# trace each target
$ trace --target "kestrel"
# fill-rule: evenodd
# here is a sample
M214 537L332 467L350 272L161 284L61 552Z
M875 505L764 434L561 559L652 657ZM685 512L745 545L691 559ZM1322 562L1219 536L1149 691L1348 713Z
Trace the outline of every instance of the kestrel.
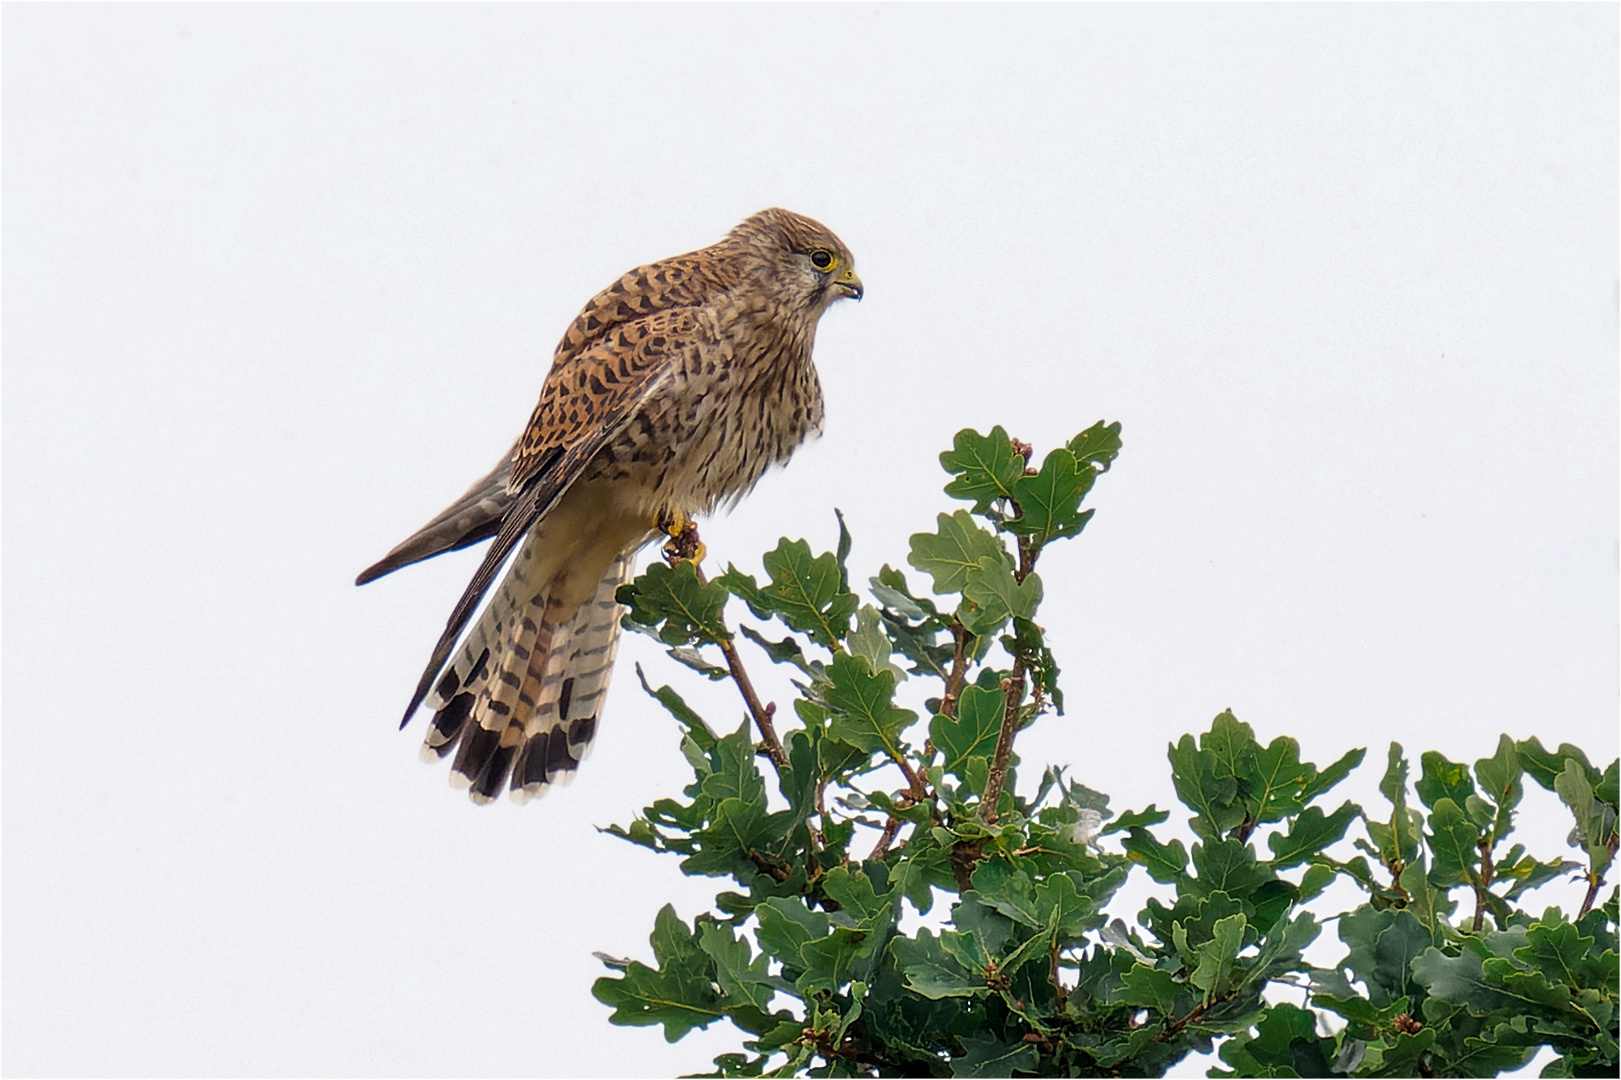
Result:
M623 611L614 594L631 577L634 555L667 523L733 504L823 425L823 398L811 355L819 318L835 300L864 293L849 249L823 224L784 209L768 209L751 216L710 247L631 270L588 303L561 340L527 428L501 463L443 512L357 578L361 585L408 564L493 537L494 542L452 613L406 711L403 727L423 703L435 711L421 754L429 762L454 754L450 779L477 803L489 803L505 784L519 803L541 794L553 780L568 781L591 746L613 664ZM499 576L499 583L481 611L480 603Z

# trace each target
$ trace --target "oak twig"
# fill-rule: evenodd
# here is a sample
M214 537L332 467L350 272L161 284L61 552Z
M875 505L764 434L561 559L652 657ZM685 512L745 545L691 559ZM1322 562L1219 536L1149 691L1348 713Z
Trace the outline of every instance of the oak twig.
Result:
M979 816L987 824L996 822L998 802L1004 786L1011 756L1013 743L1019 727L1019 716L1026 690L1027 658L1022 651L1015 656L1011 677L1002 681L1002 687L1006 695L1004 713L986 787L981 799ZM1016 581L1023 583L1032 571L1040 553L1040 546L1031 543L1026 536L1017 538L1018 566L1015 572Z
M955 720L958 699L966 682L968 665L968 646L973 636L957 619L952 618L949 626L954 638L954 654L951 668L947 676L941 703L941 713Z
M892 817L888 818L877 843L869 855L867 860L877 860L885 858L902 824L901 820Z
M1202 1018L1209 1005L1205 1003L1201 1003L1193 1008L1189 1013L1175 1020L1156 1036L1156 1041L1165 1042L1175 1037L1191 1023L1196 1023Z
M1026 689L1026 675L1025 660L1022 655L1016 657L1010 678L1003 680L1002 686L1007 699L985 790L981 799L979 816L987 824L994 823L997 816L997 809L1011 758L1013 742L1019 726L1019 715Z
M789 760L772 722L776 705L762 703L743 664L730 631L721 619L719 625L722 635L718 644L726 660L729 671L759 732L767 755L778 769L789 767ZM691 561L699 583L707 586L708 580L698 562L703 550L695 523L688 519L665 547L665 555L672 563L687 559Z
M1588 874L1589 886L1580 909L1578 918L1586 916L1591 910L1596 900L1599 891L1605 883L1605 876L1590 868ZM1612 856L1616 853L1621 838L1612 833L1607 846Z
M719 643L733 679L740 691L759 732L768 755L777 768L788 768L789 760L771 721L775 711L775 704L762 705L742 662L733 640L729 636Z
M1489 835L1482 838L1477 846L1481 856L1481 869L1472 884L1476 899L1476 907L1473 918L1472 930L1477 933L1481 931L1486 911L1488 890L1493 878L1493 867L1492 858L1493 850L1492 837Z

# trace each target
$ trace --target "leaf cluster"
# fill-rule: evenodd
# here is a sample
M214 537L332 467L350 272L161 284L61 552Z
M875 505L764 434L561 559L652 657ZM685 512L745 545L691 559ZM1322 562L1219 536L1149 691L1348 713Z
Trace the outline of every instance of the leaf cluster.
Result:
M907 574L886 564L859 596L847 570L851 541L841 516L833 552L785 539L763 557L764 579L732 567L710 582L689 562L655 566L620 592L629 627L656 636L677 660L708 677L736 681L749 713L729 734L708 724L671 686L643 687L676 719L693 782L609 833L681 859L683 873L726 879L712 909L685 923L668 905L655 918L652 964L614 958L593 991L620 1024L661 1025L670 1041L724 1017L745 1033L740 1051L717 1057L712 1075L1164 1076L1191 1053L1218 1050L1227 1076L1490 1075L1520 1066L1544 1044L1559 1052L1552 1076L1616 1072L1616 893L1597 903L1616 850L1616 764L1600 773L1577 748L1503 738L1496 754L1469 767L1426 752L1415 783L1402 747L1392 745L1380 789L1390 808L1375 814L1329 795L1365 758L1360 748L1319 769L1287 735L1263 744L1230 710L1168 748L1173 789L1189 816L1192 846L1164 832L1169 810L1110 811L1109 797L1049 766L1021 793L1015 739L1042 715L1063 710L1059 669L1038 618L1044 587L1035 567L1047 545L1079 536L1092 516L1082 503L1120 452L1119 424L1095 424L1033 465L1031 449L1002 430L960 432L942 459L948 495L967 503L911 538ZM1572 814L1578 860L1535 858L1509 838L1527 779L1556 792ZM758 700L744 670L739 638L792 672L792 722ZM1136 867L1163 888L1129 924L1105 909ZM1520 909L1525 892L1575 874L1577 916ZM1316 968L1304 954L1333 921L1346 954L1335 968ZM1354 910L1323 913L1325 888L1342 876L1360 889ZM727 622L743 610L760 625Z

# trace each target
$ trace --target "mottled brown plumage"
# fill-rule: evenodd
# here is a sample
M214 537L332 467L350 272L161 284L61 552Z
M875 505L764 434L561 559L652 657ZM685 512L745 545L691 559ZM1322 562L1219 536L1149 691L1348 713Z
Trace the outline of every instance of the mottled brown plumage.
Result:
M811 356L818 319L835 299L863 294L850 251L824 225L785 210L769 209L744 220L716 245L632 270L588 302L561 341L530 422L509 457L446 510L357 579L362 584L417 560L493 537L495 541L452 613L406 712L407 721L424 701L436 711L423 748L430 761L456 752L451 780L466 785L475 801L488 802L508 780L518 801L544 792L549 781L569 778L590 745L613 660L622 610L612 598L657 522L709 511L743 497L771 464L786 462L797 445L822 428L823 399ZM476 621L472 618L503 567L506 572Z

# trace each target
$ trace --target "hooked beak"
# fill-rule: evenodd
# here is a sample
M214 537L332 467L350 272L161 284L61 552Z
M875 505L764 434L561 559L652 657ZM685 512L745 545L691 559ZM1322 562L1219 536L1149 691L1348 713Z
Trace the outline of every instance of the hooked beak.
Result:
M864 294L864 287L860 279L850 267L846 267L836 280L835 285L842 290L842 296L853 297L859 302Z

